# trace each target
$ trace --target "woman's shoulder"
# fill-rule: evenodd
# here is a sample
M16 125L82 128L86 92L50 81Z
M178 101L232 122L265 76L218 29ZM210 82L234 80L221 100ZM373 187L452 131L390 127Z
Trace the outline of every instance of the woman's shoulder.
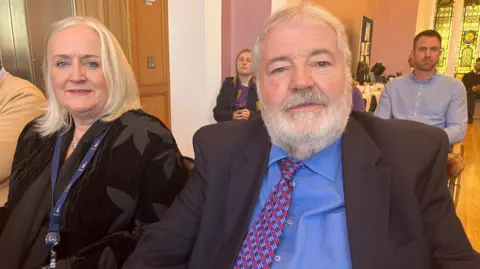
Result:
M38 132L37 127L37 122L40 117L43 117L41 116L40 116L27 123L25 126L19 136L18 140L19 142L25 140L32 140L41 139L40 133Z
M223 82L223 85L232 85L233 87L235 79L234 77L226 77Z
M136 139L145 139L150 140L154 138L159 139L166 143L176 144L172 134L168 128L161 120L154 116L147 113L142 110L132 110L125 113L117 120L118 124L122 125L124 130L121 132L132 135Z

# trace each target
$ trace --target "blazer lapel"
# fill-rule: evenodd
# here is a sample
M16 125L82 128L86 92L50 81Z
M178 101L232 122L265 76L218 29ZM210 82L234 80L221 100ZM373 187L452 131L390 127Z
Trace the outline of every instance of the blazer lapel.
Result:
M391 167L381 166L381 153L373 140L357 120L350 118L343 139L342 153L343 157L343 172L348 234L353 268L383 269L387 256L380 253L388 253L388 240Z
M244 152L240 152L233 160L228 190L228 197L225 216L225 225L223 246L219 254L214 268L232 268L245 237L248 231L248 226L257 201L262 182L264 177L271 145L267 131L263 126L263 122L259 120L260 126L252 131L252 135L248 138L251 142L247 146Z

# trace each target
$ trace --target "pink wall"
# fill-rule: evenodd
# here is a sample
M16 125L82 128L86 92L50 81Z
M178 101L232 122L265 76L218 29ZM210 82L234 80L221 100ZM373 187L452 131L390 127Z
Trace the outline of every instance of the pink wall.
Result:
M371 64L382 62L386 68L384 75L393 74L401 70L405 73L410 70L407 62L408 56L412 48L412 41L415 34L416 22L419 0L398 1L389 0L303 0L318 4L326 8L338 17L346 26L352 53L353 61L352 65L354 72L357 65L359 52L359 43L361 31L361 22L362 16L366 16L374 20ZM268 18L271 12L271 0L222 0L222 36L222 77L234 75L234 63L236 54L243 48L252 47L264 21Z
M222 0L222 78L230 76L231 71L232 59L231 61L232 48L231 43L232 45L232 0Z
M339 18L344 24L346 28L350 46L352 51L352 63L353 71L355 70L358 62L359 52L362 16L366 16L374 20L374 32L376 25L376 19L378 4L380 0L310 0L308 1L320 5L327 9ZM375 32L372 37L375 38Z
M252 48L255 42L256 38L259 34L264 23L271 14L271 0L222 0L222 76L225 77L234 75L235 71L234 65L236 56L239 51L245 48ZM230 7L230 11L227 9Z
M412 41L415 34L416 22L419 0L395 1L397 0L334 0L309 0L326 8L342 20L346 27L352 52L354 71L358 62L359 48L359 43L361 31L361 22L362 16L366 16L374 20L371 65L377 62L382 62L386 68L384 75L393 74L398 71L403 70L404 73L410 70L407 63L408 55L412 47Z
M410 68L407 61L413 45L412 44L416 29L416 22L419 0L411 0L407 1L384 1L380 2L379 7L374 25L374 33L373 31L374 40L372 44L372 54L371 63L380 62L386 67L384 74L394 74L397 72L403 71L404 74L409 72Z

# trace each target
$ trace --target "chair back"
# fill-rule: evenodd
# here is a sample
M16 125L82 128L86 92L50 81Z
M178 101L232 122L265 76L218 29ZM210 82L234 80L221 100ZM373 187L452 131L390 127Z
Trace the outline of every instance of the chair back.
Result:
M191 158L186 156L183 156L182 159L183 163L188 170L191 171L193 170L195 163L194 159Z

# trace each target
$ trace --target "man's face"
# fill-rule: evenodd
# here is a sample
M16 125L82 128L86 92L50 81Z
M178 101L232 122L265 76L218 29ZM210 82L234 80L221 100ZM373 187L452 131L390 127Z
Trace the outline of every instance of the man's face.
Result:
M275 28L266 37L261 45L258 76L259 92L262 108L263 117L273 142L278 141L284 149L290 147L299 147L302 143L311 142L320 143L317 148L313 147L311 151L320 150L332 142L332 137L336 139L343 131L351 109L351 83L347 81L345 60L343 51L339 48L337 34L327 23L304 20L299 20L286 23ZM316 152L308 152L296 157L307 157Z
M430 71L434 70L439 60L441 53L441 45L440 40L436 37L422 36L416 42L412 57L414 68L423 71Z

